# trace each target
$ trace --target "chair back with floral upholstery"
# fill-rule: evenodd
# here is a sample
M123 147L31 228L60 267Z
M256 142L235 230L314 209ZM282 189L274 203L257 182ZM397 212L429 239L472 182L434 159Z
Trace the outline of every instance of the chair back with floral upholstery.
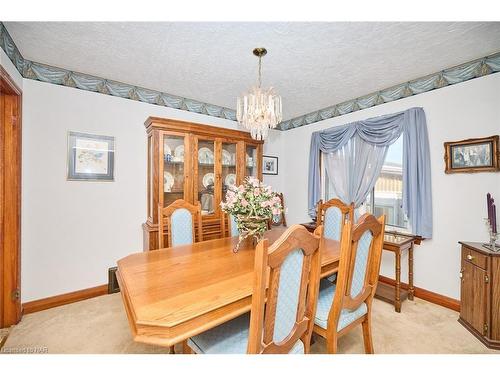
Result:
M248 343L248 353L308 353L312 331L319 287L320 271L320 254L319 250L320 238L310 233L301 225L293 225L285 231L282 236L269 248L267 239L262 240L256 247L254 281Z
M354 204L347 205L340 200L335 198L324 203L320 200L317 207L317 225L324 225L324 236L329 239L340 241L342 233L343 227L346 221L354 221Z
M376 290L379 275L383 243L384 235L385 216L383 215L377 219L372 215L365 213L351 230L351 222L346 223L342 235L341 251L336 290L328 318L328 328L336 329L342 310L353 311L359 308L363 303L367 303L367 310L370 311L372 300Z
M158 248L164 248L164 228L166 223L168 234L167 232L168 240L167 247L189 244L203 240L202 232L201 209L200 203L193 205L181 199L178 199L168 206L164 208L159 207L158 214L158 221L159 225L158 232ZM196 237L195 226L197 230L197 239Z

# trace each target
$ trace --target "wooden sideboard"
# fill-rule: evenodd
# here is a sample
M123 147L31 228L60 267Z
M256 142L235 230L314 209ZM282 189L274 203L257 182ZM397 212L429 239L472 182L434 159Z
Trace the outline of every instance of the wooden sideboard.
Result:
M461 245L461 270L460 274L461 282L461 302L459 322L489 348L500 349L500 252L494 252L482 246L482 243L468 242L459 242Z
M241 184L246 176L253 176L262 180L262 141L253 140L248 132L168 119L149 117L145 123L148 140L147 198L147 219L143 226L144 241L143 246L144 251L158 249L158 207L165 207L178 199L183 199L190 203L200 201L202 209L203 240L221 237L221 214L220 205L229 184Z

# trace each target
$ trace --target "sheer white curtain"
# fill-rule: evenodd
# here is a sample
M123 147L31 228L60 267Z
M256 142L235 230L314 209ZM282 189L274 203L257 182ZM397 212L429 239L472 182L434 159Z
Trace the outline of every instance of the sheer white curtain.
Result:
M346 203L354 202L356 209L365 201L367 196L373 188L381 171L389 146L378 146L370 144L364 141L356 134L347 142L345 146L331 153L325 153L323 158L330 185L333 189L336 196L341 200ZM357 210L357 216L359 215L359 210Z
M393 144L403 133L403 208L415 233L426 238L432 238L432 207L430 154L425 113L422 108L415 107L400 112L317 131L312 133L309 161L308 196L308 212L311 217L315 217L317 203L320 198L321 186L319 157L321 152L335 154L326 158L330 177L334 179L334 185L338 191L338 197L348 202L354 202L358 207L373 187L381 169L388 147ZM347 145L354 136L362 138L355 139L351 144ZM337 177L343 176L345 180L339 181ZM345 149L338 154L338 149Z

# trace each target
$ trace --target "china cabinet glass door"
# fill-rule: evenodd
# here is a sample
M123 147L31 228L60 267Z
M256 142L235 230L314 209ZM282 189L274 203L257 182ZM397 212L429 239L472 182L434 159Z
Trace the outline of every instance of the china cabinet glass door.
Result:
M186 161L184 153L186 145L185 136L176 135L165 133L163 136L162 148L163 152L163 207L166 207L178 199L186 199L185 194L185 189L184 178L186 165Z
M252 145L246 145L245 152L245 177L249 176L256 177L258 178L257 157L257 147Z
M215 197L216 182L215 173L215 164L216 160L215 145L215 141L206 139L198 138L197 159L197 177L195 181L195 200L199 201L201 205L201 211L202 215L211 215L215 212L217 204Z
M221 169L222 170L221 177L221 182L220 186L221 192L221 200L225 202L225 197L229 186L235 186L237 183L237 171L236 167L237 159L237 143L232 143L222 142Z

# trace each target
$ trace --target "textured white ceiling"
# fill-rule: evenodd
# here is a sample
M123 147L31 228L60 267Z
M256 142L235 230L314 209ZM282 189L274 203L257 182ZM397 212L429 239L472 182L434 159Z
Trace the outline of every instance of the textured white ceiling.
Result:
M254 47L263 46L269 50L263 61L263 85L273 85L283 98L284 120L322 108L500 51L500 23L469 23L465 22L445 23L414 22L406 23L233 23L146 23L128 22L124 23L28 22L4 22L5 25L24 57L30 60L157 90L234 109L236 97L256 82L258 60L251 53Z

